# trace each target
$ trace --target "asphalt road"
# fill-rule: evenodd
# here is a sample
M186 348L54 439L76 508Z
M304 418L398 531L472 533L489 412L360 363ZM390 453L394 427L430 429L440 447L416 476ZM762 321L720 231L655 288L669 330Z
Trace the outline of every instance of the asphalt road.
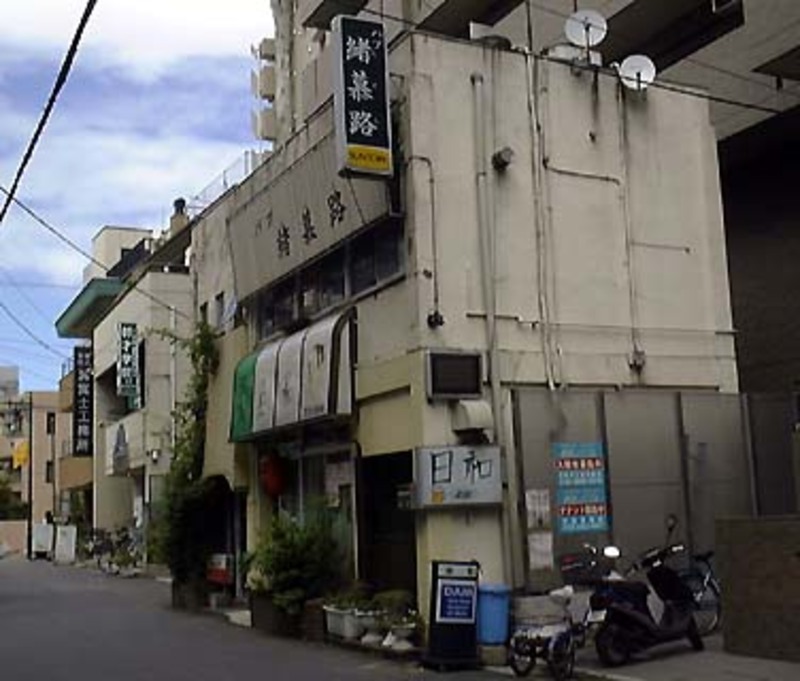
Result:
M504 677L487 672L466 672L444 676L420 668L326 645L271 638L253 630L236 627L213 615L176 612L169 608L169 586L150 579L125 579L107 576L93 570L54 566L45 562L29 562L20 558L0 559L0 680L7 681L188 681L267 680L308 681L324 679L345 680L456 679L460 681L482 681Z

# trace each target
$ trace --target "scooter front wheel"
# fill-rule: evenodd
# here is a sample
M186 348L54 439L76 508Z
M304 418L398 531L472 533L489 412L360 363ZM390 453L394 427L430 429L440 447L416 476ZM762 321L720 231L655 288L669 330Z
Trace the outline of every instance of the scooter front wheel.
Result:
M595 640L595 645L598 656L600 660L604 665L612 667L623 665L629 660L631 652L627 644L626 638L622 629L618 624L606 622L601 626L596 635Z

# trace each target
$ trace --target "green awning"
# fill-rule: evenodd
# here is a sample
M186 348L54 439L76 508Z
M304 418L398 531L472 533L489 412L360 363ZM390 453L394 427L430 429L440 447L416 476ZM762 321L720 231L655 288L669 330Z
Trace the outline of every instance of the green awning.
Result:
M55 324L59 337L66 338L91 338L93 330L111 307L123 288L123 282L116 278L94 278L87 283L57 320Z
M253 399L256 361L260 353L254 352L242 359L235 369L234 378L232 408L232 415L230 429L230 440L236 442L248 439L253 433Z

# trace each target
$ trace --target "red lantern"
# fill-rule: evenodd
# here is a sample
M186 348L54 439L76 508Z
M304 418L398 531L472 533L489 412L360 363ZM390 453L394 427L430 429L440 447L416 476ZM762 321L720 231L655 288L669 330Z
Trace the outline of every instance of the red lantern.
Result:
M284 491L286 482L285 481L284 461L278 454L270 453L260 459L259 466L259 476L262 488L267 495L272 498L278 498Z

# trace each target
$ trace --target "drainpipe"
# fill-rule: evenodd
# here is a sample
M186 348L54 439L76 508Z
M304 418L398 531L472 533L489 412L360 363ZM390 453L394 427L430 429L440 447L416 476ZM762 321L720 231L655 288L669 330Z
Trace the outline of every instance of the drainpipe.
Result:
M495 441L505 452L505 433L501 416L502 403L496 308L494 244L488 198L488 174L486 144L486 132L488 125L485 108L484 78L482 74L476 72L471 75L473 98L476 181L476 188L483 297L486 308L486 326L489 361L489 374ZM501 512L502 532L501 537L503 557L504 581L510 583L512 577L510 543L510 532L508 514L507 490L504 494L504 504Z
M176 361L177 363L177 350L175 338L177 333L177 315L175 306L171 305L169 309L170 330L172 334L172 339L170 345L170 363L169 367L170 383L170 402L171 426L170 430L171 452L174 455L176 440L176 429L175 412L177 405L177 387L176 383L177 373Z
M430 329L435 329L443 325L445 321L440 310L440 294L438 274L438 240L436 222L436 200L435 177L433 162L429 157L420 155L412 155L408 157L409 164L415 161L424 163L428 170L430 214L431 248L432 270L431 274L433 290L433 311L427 315L427 323Z

